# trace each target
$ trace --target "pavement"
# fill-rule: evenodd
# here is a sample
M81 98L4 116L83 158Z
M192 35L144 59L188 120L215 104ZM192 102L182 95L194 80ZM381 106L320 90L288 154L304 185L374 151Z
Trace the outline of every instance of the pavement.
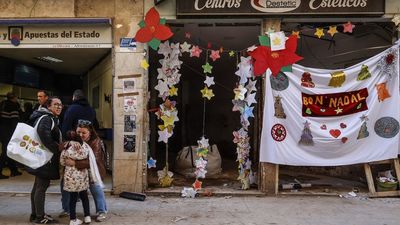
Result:
M92 222L92 224L107 225L126 225L130 224L141 225L154 225L161 224L182 225L186 224L197 225L263 225L267 224L282 225L395 225L400 224L400 198L369 198L362 196L353 197L349 196L338 197L294 196L265 197L223 196L200 197L193 199L189 199L177 197L148 196L145 201L137 201L121 198L108 194L107 199L109 211L109 219L101 223ZM0 193L0 225L27 225L30 212L30 201L29 194ZM60 212L61 204L59 194L47 194L46 199L46 212L54 217ZM82 208L79 202L77 209L78 217L82 217ZM62 218L59 224L68 224L68 218ZM94 205L91 199L91 212L94 212Z

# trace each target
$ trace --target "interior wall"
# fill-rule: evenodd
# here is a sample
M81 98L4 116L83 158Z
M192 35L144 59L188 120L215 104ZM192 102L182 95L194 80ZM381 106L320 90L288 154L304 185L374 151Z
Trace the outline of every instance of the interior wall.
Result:
M85 87L89 102L93 107L93 101L92 90L98 86L99 86L99 107L95 109L100 128L112 128L112 105L111 101L109 102L105 101L105 95L111 96L112 92L112 65L111 54L106 57L92 69L87 73L87 84Z

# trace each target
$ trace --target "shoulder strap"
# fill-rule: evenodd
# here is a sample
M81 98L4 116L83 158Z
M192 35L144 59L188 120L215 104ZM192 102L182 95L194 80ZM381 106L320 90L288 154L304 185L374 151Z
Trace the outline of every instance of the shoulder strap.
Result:
M37 127L40 122L42 118L47 116L49 115L42 115L38 120L36 123L34 128L37 129ZM54 126L55 126L54 121L51 117L50 118L52 122L51 130L53 130Z

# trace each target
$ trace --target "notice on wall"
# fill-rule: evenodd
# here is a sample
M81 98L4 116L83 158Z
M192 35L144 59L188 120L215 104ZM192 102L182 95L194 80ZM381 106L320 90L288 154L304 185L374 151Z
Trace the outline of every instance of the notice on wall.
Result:
M134 135L124 135L124 152L135 152L136 138L136 136Z
M131 96L127 97L124 97L124 112L127 113L131 113L135 114L136 112L136 110L137 100L135 96Z
M123 93L125 93L134 92L135 86L135 80L134 78L130 78L128 79L124 79L123 82Z
M136 116L134 115L125 115L124 118L124 132L131 132L135 133L136 131Z

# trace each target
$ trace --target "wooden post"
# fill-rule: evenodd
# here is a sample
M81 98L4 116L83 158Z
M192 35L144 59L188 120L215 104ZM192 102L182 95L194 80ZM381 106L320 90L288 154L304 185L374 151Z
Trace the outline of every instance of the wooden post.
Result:
M259 182L259 190L268 194L272 194L274 195L278 194L279 169L279 165L270 163L262 162L260 162L259 167L259 175L260 173ZM262 34L260 35L265 35L265 32L271 29L278 31L280 30L280 26L281 22L279 19L268 19L263 21L262 28ZM263 79L263 90L265 90L265 79ZM260 99L262 103L264 103L263 96L261 96ZM259 110L263 110L263 106L262 108L261 106Z

